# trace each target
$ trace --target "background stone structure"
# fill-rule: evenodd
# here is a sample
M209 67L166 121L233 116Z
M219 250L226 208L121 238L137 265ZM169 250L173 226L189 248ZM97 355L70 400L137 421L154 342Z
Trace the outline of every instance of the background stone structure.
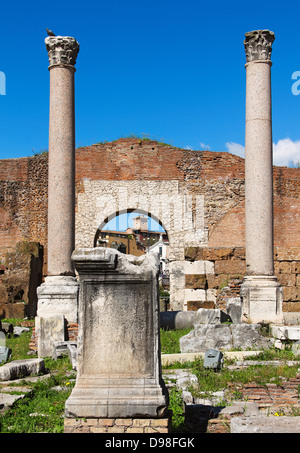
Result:
M181 213L171 206L171 225L167 231L170 241L171 277L171 305L173 309L194 309L204 306L217 306L230 282L234 286L245 274L245 250L244 159L226 152L197 151L185 150L153 141L136 138L126 138L108 143L102 143L76 149L76 247L93 247L98 227L107 217L114 214L114 204L102 204L106 197L125 209L143 208L143 199L146 207L153 206L153 215L164 224L163 220L165 205L155 206L154 195L161 194L161 199L187 195L195 202L197 195L204 204L204 224L197 229L193 224L189 230L172 231L172 221ZM20 240L40 242L44 247L44 276L47 268L47 153L32 157L0 161L0 209L2 221L0 227L0 261L4 262L6 252L12 252ZM284 295L283 311L300 312L300 170L295 168L279 167L274 166L273 172L274 204L274 247L275 273L283 287ZM190 251L198 247L197 258ZM225 253L224 248L232 251ZM212 251L218 255L211 255Z
M4 263L1 267L0 274L0 318L13 318L34 317L37 309L37 287L42 283L43 253L43 248L39 243L31 242L18 242L15 251L7 253L5 259Z
M6 252L15 252L16 244L21 241L40 242L46 249L47 245L47 202L48 192L47 188L48 172L48 157L47 152L36 156L15 159L8 159L0 160L0 212L1 216L0 231L0 261L4 263Z
M192 293L196 289L206 290L206 295L213 294L210 300L208 296L201 304L191 298L188 304L188 309L192 310L199 308L219 308L226 311L226 300L232 297L239 297L240 287L243 278L246 274L246 268L245 247L208 247L206 248L196 247L185 248L185 260L192 262L207 260L211 263L211 272L197 275L185 275L185 285L186 289L190 289ZM293 313L300 312L300 247L295 247L275 246L274 255L274 261L275 273L279 282L283 288L283 311Z

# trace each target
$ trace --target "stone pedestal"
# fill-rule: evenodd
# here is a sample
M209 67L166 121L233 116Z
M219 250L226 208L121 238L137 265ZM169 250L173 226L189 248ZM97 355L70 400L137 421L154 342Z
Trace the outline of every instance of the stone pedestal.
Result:
M78 303L78 296L79 284L75 278L70 276L57 276L53 277L46 277L44 283L37 289L38 299L38 305L37 316L42 317L46 317L58 315L63 315L71 323L77 323L78 321L77 307Z
M53 352L53 342L66 340L66 323L77 323L78 299L79 284L74 277L68 276L56 276L54 277L46 277L45 282L37 289L38 301L38 306L37 315L35 319L38 356L41 357L52 356Z
M67 418L165 418L168 404L168 394L161 375L159 324L158 278L159 266L158 254L149 254L139 257L123 254L113 249L95 248L93 249L80 249L72 254L73 260L80 277L79 316L77 371L76 384L65 406Z
M282 312L283 290L281 286L277 281L277 276L247 276L241 286L241 290L240 294L242 299L242 321L246 322L257 323L261 322L270 323L281 323L283 318Z
M39 340L37 346L37 352L39 357L45 357L53 355L53 343L65 340L65 320L64 316L60 315L54 315L52 316L42 317L36 316L35 321L35 330L36 336Z
M241 295L243 299L243 314L253 322L280 320L282 297L274 272L273 229L273 174L272 151L272 119L271 96L271 56L272 44L275 38L274 33L267 30L259 30L247 33L244 40L247 61L246 68L246 123L245 146L245 233L247 276L241 286Z

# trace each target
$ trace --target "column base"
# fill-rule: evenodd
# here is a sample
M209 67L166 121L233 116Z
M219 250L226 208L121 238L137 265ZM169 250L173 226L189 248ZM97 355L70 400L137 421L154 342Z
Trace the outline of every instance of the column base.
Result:
M138 417L151 418L164 417L167 411L168 401L168 392L163 382L159 383L153 378L148 377L107 377L87 376L77 377L76 384L65 404L65 411L66 417L107 418L133 418Z
M37 348L39 357L52 356L53 350L53 342L58 341L64 341L66 338L66 323L77 323L78 315L78 300L79 284L75 277L67 276L50 276L45 278L45 282L41 286L37 288L38 304L36 323L36 328Z
M49 276L45 278L45 282L37 288L38 303L37 316L44 317L59 315L64 315L68 322L77 322L78 316L78 298L79 284L74 276Z
M242 322L261 323L282 323L283 321L282 307L283 297L283 291L281 286L278 282L276 276L266 276L246 276L241 286L240 295L242 299Z
M170 410L165 418L64 418L64 433L171 433L171 427L172 413Z

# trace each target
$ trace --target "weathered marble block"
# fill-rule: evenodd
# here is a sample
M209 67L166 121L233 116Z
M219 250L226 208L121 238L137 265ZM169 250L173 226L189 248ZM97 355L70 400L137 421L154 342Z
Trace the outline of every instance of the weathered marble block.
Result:
M257 323L261 322L270 323L282 323L282 308L283 292L282 288L278 282L276 276L255 276L246 276L242 284L240 293L242 300L242 321Z
M139 257L123 254L113 249L97 248L85 248L74 251L72 258L80 279L78 352L77 361L77 377L76 384L65 406L67 417L161 417L165 415L168 404L168 394L161 375L159 328L159 311L158 282L159 260L157 254L149 254Z

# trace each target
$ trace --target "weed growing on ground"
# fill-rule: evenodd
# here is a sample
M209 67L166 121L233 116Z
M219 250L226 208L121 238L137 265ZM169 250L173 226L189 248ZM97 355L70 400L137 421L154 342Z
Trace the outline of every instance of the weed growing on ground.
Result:
M299 365L287 366L284 362L281 366L265 365L254 365L239 369L232 369L225 367L218 371L204 367L204 361L201 359L196 359L193 363L191 371L195 374L198 380L198 385L194 386L190 389L194 397L202 397L216 391L224 390L228 389L234 399L238 399L238 386L243 384L254 383L263 386L271 382L280 385L283 380L287 380L295 377L298 372Z
M181 353L180 348L179 341L180 337L181 337L188 334L192 329L172 330L167 330L161 329L160 334L161 348L161 352L164 354L168 354Z
M6 347L10 348L12 352L9 361L16 360L24 359L28 359L28 354L29 347L28 347L31 337L31 330L27 332L23 332L20 336L15 336L7 337L6 340Z
M288 360L292 361L294 360L299 360L299 358L297 359L297 358L292 351L291 347L287 347L284 349L278 349L274 347L261 351L258 355L255 355L247 357L247 360L265 360L263 361L272 360Z
M55 360L48 358L44 358L45 365L47 372L50 376L42 379L35 383L29 382L24 379L18 385L27 386L31 389L24 397L18 400L4 413L0 415L0 433L33 433L37 432L58 433L64 432L64 417L65 401L69 396L74 385L76 373L73 371L68 356ZM220 371L204 368L204 359L197 359L193 362L182 363L178 362L167 368L189 368L198 379L198 384L193 386L190 390L194 397L203 397L217 391L227 390L226 397L228 401L243 397L239 391L240 385L252 382L262 385L272 382L278 385L285 379L290 379L296 376L299 366L296 362L294 366L286 366L284 361L296 359L290 350L281 351L274 348L263 352L257 356L252 356L253 360L282 360L282 366L254 365L240 369L232 369L228 366L232 361L225 360L224 366ZM172 432L186 432L184 421L184 406L181 393L175 386L169 390L169 409L173 411L172 424ZM179 341L180 337L187 334L191 329L183 330L161 330L161 347L162 353L180 353ZM28 347L32 331L23 333L18 337L7 338L7 346L13 350L12 360L27 358ZM291 415L299 415L299 408L291 408ZM297 393L300 398L300 385ZM285 412L278 411L278 416Z
M11 408L0 416L0 433L37 433L41 432L54 433L58 433L63 432L64 426L64 419L63 417L66 399L68 398L74 385L74 376L68 376L70 367L69 358L64 358L56 361L49 359L47 360L48 364L54 370L59 361L59 370L54 371L57 374L50 374L50 377L40 380L35 383L31 383L32 390L22 398L15 401ZM23 380L24 385L29 382Z
M182 432L180 433L185 432L185 428L184 419L185 419L184 412L184 404L182 398L181 391L179 391L174 387L172 387L169 391L169 408L172 412L172 432Z

